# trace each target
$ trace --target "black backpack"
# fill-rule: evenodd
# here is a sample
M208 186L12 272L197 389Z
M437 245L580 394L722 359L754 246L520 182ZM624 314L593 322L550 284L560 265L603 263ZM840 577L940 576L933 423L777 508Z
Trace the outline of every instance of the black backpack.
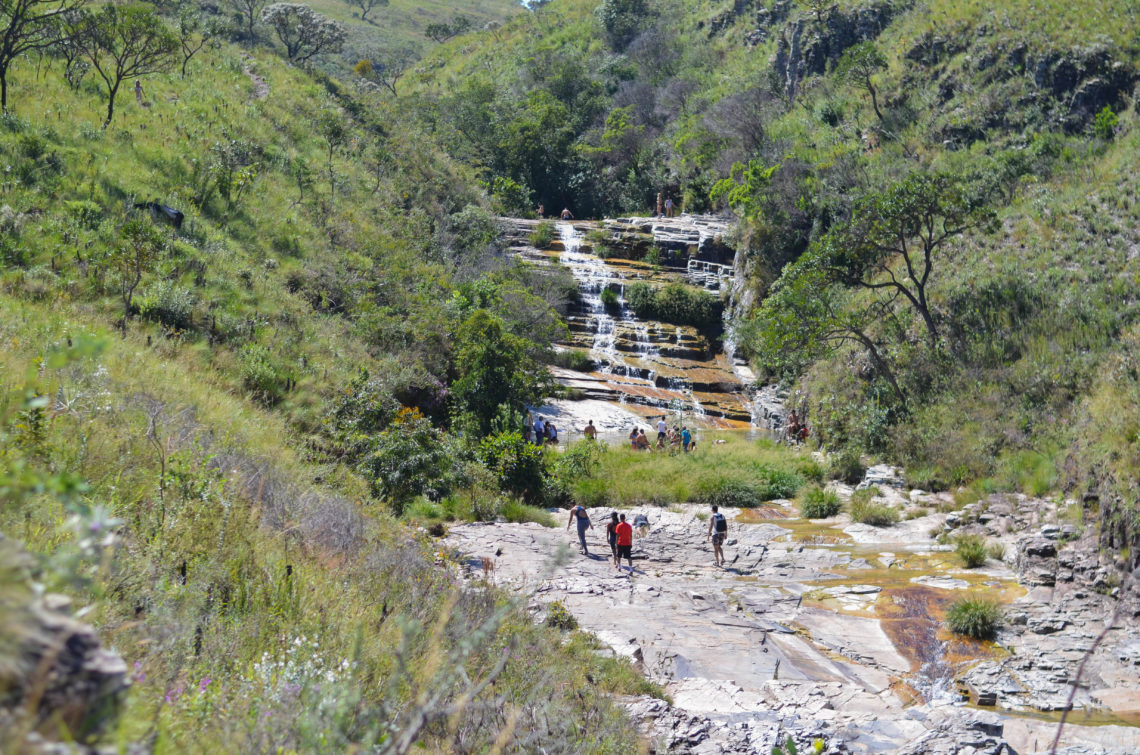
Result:
M724 515L718 512L713 514L714 528L715 532L719 533L723 533L727 532L727 521Z

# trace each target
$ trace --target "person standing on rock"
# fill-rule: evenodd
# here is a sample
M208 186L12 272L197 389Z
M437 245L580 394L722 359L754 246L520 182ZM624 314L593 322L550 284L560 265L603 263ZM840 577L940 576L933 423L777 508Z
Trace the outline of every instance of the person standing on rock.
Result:
M596 440L597 430L593 423L592 418L583 430L584 435L591 440Z
M657 448L664 448L667 440L668 426L664 414L658 421L656 425L657 429Z
M592 524L585 508L579 504L574 506L570 512L570 518L567 525L567 532L571 524L577 520L577 534L583 554L589 557L588 549L585 537L586 530L592 528Z
M674 217L674 204L672 198L666 198L664 202L666 217L670 218Z
M606 531L607 541L611 548L611 553L614 563L615 568L620 568L617 543L617 534L616 529L619 523L618 512L611 512L611 521L607 523Z
M620 521L616 527L617 541L617 557L616 562L620 570L620 561L623 556L627 559L629 566L629 573L633 575L632 554L632 542L633 528L626 520L626 514L620 514Z
M707 540L711 540L714 550L714 557L717 566L724 567L725 560L722 548L726 538L728 530L727 520L725 516L719 512L717 505L712 505L712 514L709 520L708 535Z
M534 441L536 445L541 445L545 442L546 434L544 421L542 416L540 414L535 421L533 426L534 436Z
M562 220L570 220L574 219L574 217L568 208L564 208L560 215Z

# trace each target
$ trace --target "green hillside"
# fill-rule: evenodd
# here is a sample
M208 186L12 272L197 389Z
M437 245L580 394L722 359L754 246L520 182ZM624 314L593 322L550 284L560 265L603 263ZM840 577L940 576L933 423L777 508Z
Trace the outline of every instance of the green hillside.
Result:
M569 628L534 624L524 602L496 589L460 591L453 554L436 551L436 539L454 519L549 522L544 506L638 499L637 489L607 485L629 459L604 460L586 443L562 455L534 449L517 434L525 405L556 391L545 369L577 287L569 274L540 271L505 255L496 216L569 206L578 217L647 212L660 191L690 210L733 213L739 277L731 307L742 350L765 379L786 381L837 471L857 456L904 465L912 485L954 491L961 504L990 491L1014 490L1081 501L1083 526L1100 529L1104 560L1124 570L1140 564L1138 323L1138 8L1128 0L1068 3L553 0L527 12L508 2L393 2L362 23L351 5L323 0L311 7L350 26L344 48L292 64L267 26L250 38L227 10L211 4L132 11L157 38L187 10L216 23L181 77L181 55L163 55L155 73L122 81L106 128L108 32L82 16L50 23L8 70L8 111L0 121L0 529L4 534L0 669L19 668L17 606L39 588L66 593L131 666L134 683L117 716L70 720L4 719L0 743L19 742L29 728L115 746L144 741L158 751L482 751L634 752L643 744L612 698L662 692ZM816 463L766 447L741 451L740 470L762 464L775 497L824 475ZM728 504L758 494L744 472L708 468L696 483L668 467L690 499ZM459 14L472 20L466 33L429 43L428 24L451 24ZM386 55L408 52L399 86L384 86Z

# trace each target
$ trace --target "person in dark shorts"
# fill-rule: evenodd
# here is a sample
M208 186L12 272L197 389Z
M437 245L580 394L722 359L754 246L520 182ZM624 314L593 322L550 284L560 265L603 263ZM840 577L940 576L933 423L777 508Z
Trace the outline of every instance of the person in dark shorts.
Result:
M571 523L577 522L577 533L583 555L590 556L586 542L585 537L586 530L592 528L588 513L582 505L577 505L570 510L570 518L566 527L568 531Z
M617 563L620 570L620 561L623 556L627 559L629 566L629 572L632 576L633 571L632 558L631 554L632 550L632 542L633 528L626 520L625 514L621 514L619 523L615 528L617 536Z
M727 520L723 514L719 513L717 505L712 505L712 514L709 519L708 538L712 542L714 549L714 556L717 566L724 566L725 560L722 548L726 538L728 529Z
M620 568L618 557L617 542L617 536L616 529L619 523L619 518L617 512L611 512L611 521L607 523L606 531L607 541L610 546L615 568Z

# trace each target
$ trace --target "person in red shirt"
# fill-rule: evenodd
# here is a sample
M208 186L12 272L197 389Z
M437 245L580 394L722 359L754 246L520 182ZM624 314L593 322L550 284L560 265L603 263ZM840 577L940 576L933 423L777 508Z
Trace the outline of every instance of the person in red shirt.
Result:
M617 536L617 553L618 567L620 570L620 561L622 557L626 558L629 564L629 573L633 574L632 555L631 557L633 528L626 520L625 514L621 514L619 523L615 528Z

